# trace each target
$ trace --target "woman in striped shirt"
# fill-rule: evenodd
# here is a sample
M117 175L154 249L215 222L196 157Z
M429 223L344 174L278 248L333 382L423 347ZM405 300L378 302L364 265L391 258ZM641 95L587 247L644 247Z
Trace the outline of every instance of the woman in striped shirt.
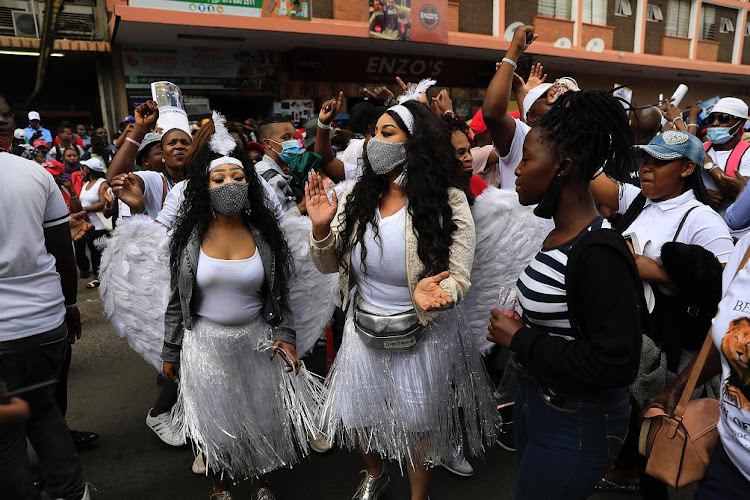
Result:
M522 161L516 170L516 190L522 205L537 204L536 215L554 219L554 227L537 255L518 280L523 316L506 317L498 310L493 310L488 339L510 348L522 366L514 414L516 446L521 461L515 498L546 498L585 499L592 493L597 482L617 456L628 429L630 406L626 389L636 377L639 362L641 331L639 304L642 290L635 263L624 241L599 214L588 184L605 162L624 170L632 168L632 142L624 109L612 95L595 90L564 94L525 138Z

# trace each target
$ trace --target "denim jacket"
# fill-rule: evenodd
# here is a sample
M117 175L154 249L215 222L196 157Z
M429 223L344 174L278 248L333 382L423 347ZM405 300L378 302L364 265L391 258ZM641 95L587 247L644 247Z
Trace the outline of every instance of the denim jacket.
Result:
M179 362L181 349L185 330L191 330L195 311L194 299L196 288L196 275L201 242L194 232L182 254L177 271L172 270L170 299L165 314L165 329L162 359L168 362ZM282 286L281 280L276 276L275 257L270 245L264 240L256 229L250 228L262 261L265 275L264 292L264 305L261 313L265 321L272 326L274 333L274 342L279 340L296 345L296 336L287 287Z

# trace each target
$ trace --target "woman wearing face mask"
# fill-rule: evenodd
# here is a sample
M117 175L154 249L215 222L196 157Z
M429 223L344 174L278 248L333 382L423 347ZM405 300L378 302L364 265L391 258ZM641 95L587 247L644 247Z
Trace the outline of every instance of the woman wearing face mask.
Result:
M537 205L536 214L554 219L554 227L535 258L518 279L520 304L523 309L523 318L493 309L487 339L512 349L521 365L514 415L514 430L520 466L516 490L517 499L586 499L617 455L627 433L630 410L627 388L636 377L639 364L641 329L638 302L642 292L635 263L622 237L610 229L598 212L589 185L597 170L608 161L614 169L627 169L633 161L627 117L620 102L606 92L582 91L562 94L547 114L529 131L524 143L523 158L516 170L516 189L521 205Z
M277 468L294 465L308 446L299 440L306 432L290 414L282 393L296 383L295 391L299 391L306 378L287 374L293 369L300 370L295 349L295 334L288 297L291 257L278 222L266 204L264 190L257 178L236 156L236 144L223 126L223 116L209 144L196 154L170 244L172 289L165 317L163 372L173 380L180 379L180 394L171 416L205 459L206 466L213 476L214 492L212 500L230 499L229 482L255 477L253 498L271 500L274 496L261 476Z
M354 498L372 500L379 498L390 479L382 458L396 459L408 469L412 499L426 500L431 464L438 463L461 448L475 455L482 451L482 442L494 439L494 410L489 391L489 384L461 308L453 307L465 297L474 250L474 228L461 177L465 175L457 167L446 128L427 106L414 101L425 88L423 84L401 97L402 104L389 109L377 122L377 132L365 147L365 165L361 178L339 204L336 195L329 203L319 175L311 172L306 190L307 208L313 224L309 250L320 272L339 273L344 310L348 310L343 342L328 380L330 391L322 412L322 431L348 447L360 450L367 469ZM465 427L468 440L463 440L460 422Z

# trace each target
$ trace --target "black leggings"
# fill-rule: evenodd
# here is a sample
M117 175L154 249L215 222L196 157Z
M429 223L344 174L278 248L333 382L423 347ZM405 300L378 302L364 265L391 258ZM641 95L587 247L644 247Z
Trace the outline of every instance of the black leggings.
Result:
M154 405L150 413L153 416L157 416L161 414L169 412L177 401L178 390L178 386L176 382L168 378L163 381L160 392Z
M92 272L96 275L98 274L101 260L101 252L94 243L97 239L107 234L107 230L95 230L86 237L86 244L89 250L91 256L91 260Z

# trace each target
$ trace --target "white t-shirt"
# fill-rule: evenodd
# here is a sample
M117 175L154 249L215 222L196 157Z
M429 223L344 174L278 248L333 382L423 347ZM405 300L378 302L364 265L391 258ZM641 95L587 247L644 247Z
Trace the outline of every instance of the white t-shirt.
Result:
M515 119L516 126L510 148L507 156L501 156L500 152L496 150L499 158L499 163L500 189L515 190L515 184L516 178L515 171L523 157L523 147L526 136L531 129L528 125L517 119Z
M363 273L361 245L357 244L351 253L351 267L358 284L358 292L366 302L393 313L403 312L413 308L406 270L405 227L406 205L401 210L390 216L381 219L379 208L376 215L376 222L378 226L378 238L375 237L371 223L367 226L363 239L367 252L365 260L367 275Z
M172 189L168 192L161 210L155 219L169 229L171 229L173 222L176 217L180 207L184 198L184 191L187 184L187 180L183 180L175 184ZM284 216L284 212L275 191L266 180L256 173L260 182L266 191L267 196L272 205L271 210L276 216L278 221L282 220Z
M64 320L65 312L60 277L56 270L56 260L46 249L43 229L68 222L69 218L68 211L61 193L52 176L37 163L8 153L0 153L0 170L5 175L0 185L0 200L5 208L0 216L0 326L0 342L18 339L46 332L60 326Z
M723 278L724 295L712 324L712 333L713 341L720 354L722 369L722 378L720 390L720 416L718 427L721 440L728 456L740 472L750 481L750 373L748 344L750 344L750 265L747 265L733 278L750 243L750 234L739 241L724 271Z
M727 168L727 163L732 151L717 151L712 148L708 149L708 154L721 169L726 172ZM750 151L747 151L741 159L738 171L741 176L750 177ZM707 189L719 191L717 186L713 179L707 171L702 168L702 178ZM749 228L738 230L730 230L730 234L736 238L740 238L750 230ZM720 208L721 217L725 217L726 209L731 203L730 201L724 201Z
M688 190L680 196L657 203L647 199L643 210L622 235L635 233L642 255L654 259L660 256L663 244L673 240L679 225L685 215L691 208L696 207L688 216L676 240L681 243L701 246L715 255L720 263L725 264L733 251L734 245L727 226L721 216L708 206L697 200L692 190ZM620 197L618 213L624 214L642 190L630 184L620 184ZM649 310L653 310L654 298L649 284L644 283Z
M164 198L164 191L166 184L162 174L154 171L139 171L134 173L144 181L144 201L147 215L152 219L156 219L162 207L162 201Z
M365 140L363 139L351 139L346 149L338 155L338 159L345 164L350 164L360 169L364 166L363 151Z
M205 254L201 248L199 255L196 276L196 283L198 291L196 314L223 325L238 325L248 323L259 314L264 305L263 288L265 279L263 263L257 249L251 258L236 260L226 260L213 258Z

